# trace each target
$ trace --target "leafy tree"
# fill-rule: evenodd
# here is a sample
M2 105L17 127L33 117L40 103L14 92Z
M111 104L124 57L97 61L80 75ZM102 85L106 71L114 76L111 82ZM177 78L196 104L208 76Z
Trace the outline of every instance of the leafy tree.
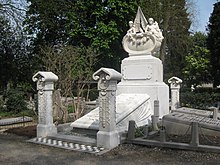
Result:
M20 33L21 34L22 30L21 32L22 27L22 23L26 9L26 7L27 5L25 0L18 0L20 1L14 0L0 0L0 16L9 21L10 22L10 26L16 29L16 33Z
M62 1L58 0L46 0L48 1L40 0L28 0L26 1L30 4L26 13L26 18L24 22L26 26L26 30L30 35L34 35L35 37L31 40L33 45L35 46L36 51L35 53L40 51L40 47L47 45L55 45L67 42L69 37L68 33L65 29L67 17L66 18L66 13L70 10L72 10L72 2L67 0Z
M28 52L27 48L28 44L27 39L22 30L22 26L21 25L23 18L25 10L25 0L18 1L12 0L1 0L0 3L0 59L0 90L5 90L7 86L12 85L17 86L19 82L25 82L29 79L30 67L30 59L27 53Z
M8 87L6 86L12 85L16 86L20 81L20 83L25 82L30 82L31 72L31 65L30 61L31 57L27 54L27 44L26 37L21 35L16 35L15 29L13 29L10 25L9 21L4 18L5 17L0 17L0 70L0 90L4 90Z
M176 0L143 0L133 1L115 0L99 1L89 1L82 0L70 1L66 0L62 1L56 0L50 0L46 1L40 0L28 0L30 3L27 13L27 18L25 22L28 30L29 34L36 34L33 42L35 46L35 53L39 52L41 46L45 45L70 44L74 46L91 46L96 49L98 49L101 54L99 64L95 66L97 70L101 66L112 67L119 70L120 66L120 61L128 54L122 49L121 42L123 37L128 29L128 21L133 20L137 9L137 4L141 6L147 18L152 17L159 23L165 38L162 44L160 53L160 57L164 63L166 56L165 68L165 72L170 73L168 77L174 75L179 76L182 74L181 70L184 66L184 57L188 51L189 30L191 22L187 10L186 0L174 1Z
M198 85L202 83L203 82L210 82L211 78L210 71L209 51L206 47L206 41L207 37L205 34L198 32L191 36L191 45L192 45L189 53L186 57L185 55L186 65L183 70L183 73L185 81L188 86L194 85Z
M135 1L114 0L110 0L103 2L94 0L90 1L80 0L72 1L66 0L62 1L56 0L50 0L46 1L42 0L28 0L30 3L27 13L27 18L25 22L29 34L35 34L36 36L33 41L35 48L35 53L39 52L40 47L43 45L70 44L74 46L91 46L95 49L98 49L102 55L97 68L103 65L107 67L113 67L119 69L120 59L126 55L122 48L121 43L123 35L125 34L128 28L128 21L134 18L137 7Z
M210 51L210 62L212 67L212 71L211 71L213 78L214 82L214 86L216 86L220 84L220 46L219 48L220 42L220 21L220 2L218 2L214 4L214 9L210 17L208 27L208 35L207 46Z
M0 77L1 75L0 82L0 86L3 90L4 89L6 88L8 83L13 79L12 71L16 69L15 68L16 65L14 61L14 56L16 52L17 51L13 48L17 47L16 44L16 40L14 36L13 37L13 32L7 20L6 20L2 17L0 17L0 37L1 35L0 42Z

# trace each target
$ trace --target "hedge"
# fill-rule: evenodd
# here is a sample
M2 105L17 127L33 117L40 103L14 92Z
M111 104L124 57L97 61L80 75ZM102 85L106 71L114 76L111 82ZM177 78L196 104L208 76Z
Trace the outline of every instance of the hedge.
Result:
M193 108L203 109L207 109L212 106L213 106L218 102L220 102L220 89L218 88L197 88L193 91L192 92L190 88L182 88L180 92L180 100L181 106Z

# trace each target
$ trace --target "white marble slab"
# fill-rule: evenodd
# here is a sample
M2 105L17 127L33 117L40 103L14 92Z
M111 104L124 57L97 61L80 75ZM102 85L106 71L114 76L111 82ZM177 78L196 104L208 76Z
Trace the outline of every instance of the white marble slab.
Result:
M127 128L129 120L135 120L138 126L148 124L148 121L153 113L150 102L150 98L149 95L145 94L121 94L117 96L116 97L116 125L118 130L128 129ZM89 129L99 130L99 108L96 108L89 113L72 123L71 126L72 127L76 128Z

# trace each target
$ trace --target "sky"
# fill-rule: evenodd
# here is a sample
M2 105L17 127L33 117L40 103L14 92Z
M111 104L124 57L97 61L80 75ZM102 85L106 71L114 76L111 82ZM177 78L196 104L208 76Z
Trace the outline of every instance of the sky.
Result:
M193 30L197 31L206 32L206 28L208 24L209 20L209 18L212 12L213 12L214 4L218 1L216 0L195 0L195 6L198 14L196 20L197 18L197 22L195 27L193 27Z

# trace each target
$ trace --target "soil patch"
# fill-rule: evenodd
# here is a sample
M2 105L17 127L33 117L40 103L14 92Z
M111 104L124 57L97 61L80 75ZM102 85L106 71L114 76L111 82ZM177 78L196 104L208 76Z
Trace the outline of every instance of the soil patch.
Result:
M31 126L21 127L13 128L9 129L6 131L4 132L15 134L21 136L25 136L31 138L36 137L36 125Z
M144 165L148 164L173 165L188 165L194 164L198 165L205 164L219 164L220 160L220 154L203 152L196 152L192 151L171 149L155 147L149 147L138 145L126 144L120 145L112 150L100 156L74 151L65 150L41 145L35 145L31 143L27 143L26 141L28 138L36 137L36 125L34 126L28 126L24 127L14 128L7 130L7 134L0 134L0 164L31 164L36 165L40 164L44 165L51 164L60 164L69 165L67 164L92 165L103 164L108 165L112 164L129 165L138 165L136 164ZM176 139L177 137L171 137L172 141L186 140L188 139Z

